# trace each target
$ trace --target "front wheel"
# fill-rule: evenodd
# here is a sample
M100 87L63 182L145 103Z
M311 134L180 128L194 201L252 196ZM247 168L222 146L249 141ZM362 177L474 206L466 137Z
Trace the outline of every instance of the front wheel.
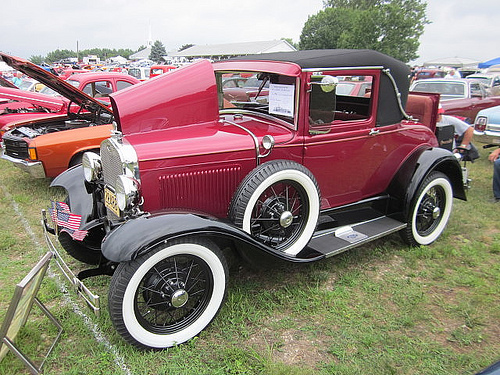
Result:
M405 241L413 246L424 245L428 245L435 241L441 234L445 228L449 219L451 213L453 197L453 192L451 184L447 176L440 172L432 172L424 181L412 201L409 212L407 228L402 231L402 236Z
M207 240L183 240L178 242L160 245L155 249L133 260L120 264L114 274L110 285L109 296L109 310L111 319L116 329L126 341L140 348L161 349L184 343L197 335L211 322L218 312L225 298L228 271L227 264L221 251L215 244Z
M320 205L319 189L316 181L310 171L301 165L287 160L278 160L265 163L253 170L241 183L232 200L229 212L229 218L238 226L261 242L277 250L292 255L296 255L307 245L313 234L318 220Z

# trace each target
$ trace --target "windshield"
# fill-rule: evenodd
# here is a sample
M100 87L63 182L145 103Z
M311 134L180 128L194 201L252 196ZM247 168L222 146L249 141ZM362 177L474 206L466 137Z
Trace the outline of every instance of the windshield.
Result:
M46 86L39 91L39 92L46 95L55 96L60 96L60 94L50 88Z
M478 76L470 76L466 78L481 82L488 86L491 86L492 77Z
M23 80L19 86L18 86L21 90L30 91L34 85L35 83L35 81L29 80Z
M245 72L241 71L233 72L216 72L216 77L219 96L219 109L243 109L272 115L293 124L296 116L296 78L282 75L264 72Z
M140 68L129 68L128 73L130 75L134 77L134 78L141 79L149 77L149 69L145 70L141 70ZM144 75L142 74L144 71Z

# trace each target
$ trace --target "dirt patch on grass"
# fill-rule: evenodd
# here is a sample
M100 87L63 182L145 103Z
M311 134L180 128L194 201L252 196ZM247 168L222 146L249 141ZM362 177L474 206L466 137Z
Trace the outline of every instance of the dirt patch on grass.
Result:
M269 326L264 326L260 328L247 339L245 345L251 346L260 353L268 353L273 361L306 368L316 368L322 363L330 362L333 358L327 351L328 347L328 341L332 339L317 332L311 332L305 329L311 326L311 321L303 321L295 318L291 324L294 328L274 329ZM271 326L280 319L276 317L268 319ZM318 322L318 326L323 325Z

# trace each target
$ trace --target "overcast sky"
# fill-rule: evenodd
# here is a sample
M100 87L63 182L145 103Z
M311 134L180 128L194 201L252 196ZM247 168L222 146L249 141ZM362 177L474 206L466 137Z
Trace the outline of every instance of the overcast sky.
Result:
M323 8L323 0L255 0L249 1L227 0L144 0L88 0L81 2L62 0L24 0L20 3L10 1L2 3L2 20L0 24L0 51L25 58L36 55L44 55L57 49L77 50L77 43L80 50L94 48L129 48L135 51L140 46L146 44L150 36L153 41L160 40L169 52L185 44L216 44L240 42L275 40L283 37L298 42L304 24L309 16L315 14ZM421 39L418 62L447 57L462 57L484 61L500 56L500 0L428 0L427 14L432 23L426 26L425 32Z

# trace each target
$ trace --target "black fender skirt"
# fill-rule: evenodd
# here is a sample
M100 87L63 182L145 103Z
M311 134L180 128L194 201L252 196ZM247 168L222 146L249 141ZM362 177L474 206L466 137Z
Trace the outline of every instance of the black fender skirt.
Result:
M306 263L322 259L324 255L316 253L305 258L295 257L290 256L285 253L277 251L259 242L242 230L230 224L211 218L189 213L168 213L142 216L128 221L113 230L104 238L101 249L104 256L111 261L116 262L128 261L149 251L156 246L164 242L182 237L195 236L217 239L232 240L236 245L241 244L253 251L264 253L284 261L298 263Z

